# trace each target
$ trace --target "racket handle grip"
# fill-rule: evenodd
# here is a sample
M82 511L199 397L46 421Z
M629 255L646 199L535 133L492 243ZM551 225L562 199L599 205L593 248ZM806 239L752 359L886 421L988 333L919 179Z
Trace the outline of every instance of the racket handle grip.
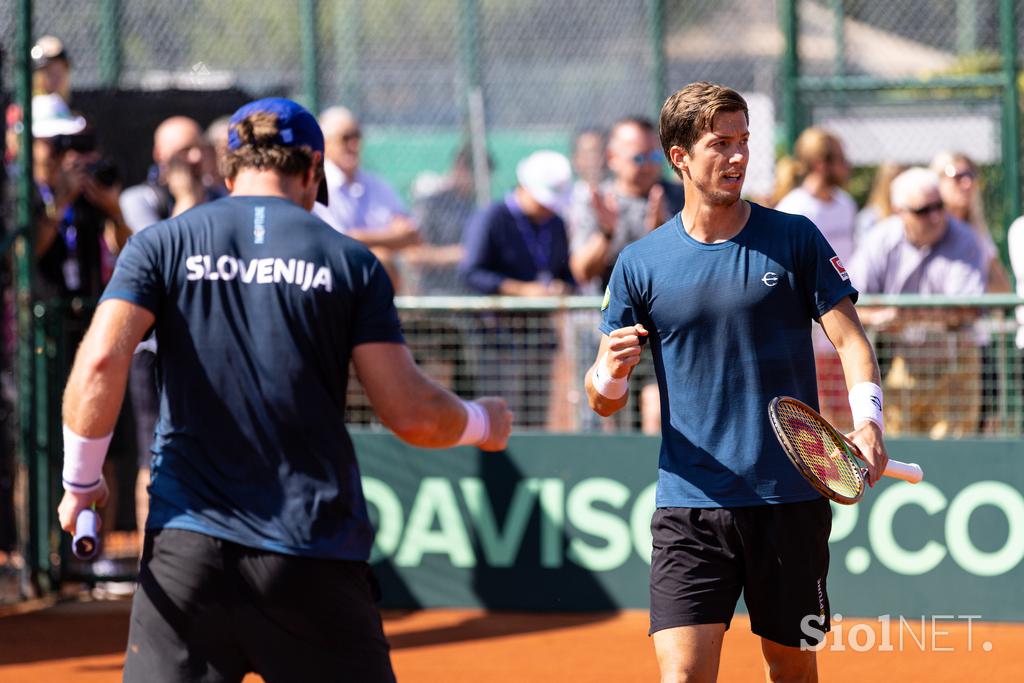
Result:
M99 549L97 529L98 523L98 515L93 509L85 509L80 511L76 521L75 532L72 543L72 552L78 558L84 560L90 560L95 557Z
M889 460L883 474L888 477L899 479L914 484L918 483L923 480L923 471L921 467L914 463L906 463L893 460Z

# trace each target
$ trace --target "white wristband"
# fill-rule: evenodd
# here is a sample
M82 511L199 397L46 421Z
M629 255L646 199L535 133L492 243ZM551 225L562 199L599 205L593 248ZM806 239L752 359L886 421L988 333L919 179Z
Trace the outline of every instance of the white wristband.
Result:
M80 493L98 489L102 481L102 467L113 433L97 438L89 438L78 435L65 424L63 428L64 450L64 460L62 476L64 490Z
M455 446L472 445L477 445L486 441L489 435L490 428L488 415L484 407L475 402L462 401L462 404L466 411L467 420L464 430Z
M628 389L628 378L614 378L607 374L604 365L604 357L597 364L592 377L592 383L594 388L598 393L606 398L614 400L620 398L625 395Z
M860 382L852 387L849 393L849 401L853 418L854 428L858 427L866 421L870 421L876 423L884 433L883 406L882 388L871 382Z

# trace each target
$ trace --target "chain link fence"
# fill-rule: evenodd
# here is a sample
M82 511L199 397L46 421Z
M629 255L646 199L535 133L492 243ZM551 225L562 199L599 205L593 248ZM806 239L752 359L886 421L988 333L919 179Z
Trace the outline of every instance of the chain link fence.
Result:
M605 420L590 411L583 388L583 376L596 357L600 303L585 298L532 305L503 304L513 310L496 308L494 300L405 298L399 304L407 342L419 365L439 382L465 396L501 395L507 398L516 416L517 428L565 432L643 432L660 434L660 402L650 353L646 352L631 381L630 401L621 413ZM867 296L866 321L873 311L878 322L866 325L882 370L888 436L937 438L1016 437L1024 433L1024 351L1014 345L1018 326L1009 307L992 305L982 307L888 306L894 302ZM846 384L837 357L816 347L821 411L841 429L851 430ZM348 399L348 422L357 425L380 425L353 373Z

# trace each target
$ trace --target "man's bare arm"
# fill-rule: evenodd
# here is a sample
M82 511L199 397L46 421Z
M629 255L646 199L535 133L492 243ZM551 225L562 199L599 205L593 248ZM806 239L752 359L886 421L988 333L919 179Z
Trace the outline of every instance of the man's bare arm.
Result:
M356 346L353 352L353 361L360 381L367 393L371 404L383 423L404 441L416 446L428 448L443 448L456 445L467 425L468 415L462 401L454 394L423 374L416 365L408 349L404 344L390 343L367 343ZM478 446L485 450L501 450L505 448L511 427L512 416L503 399L491 397L475 401L486 410L489 424L488 438Z
M64 423L77 434L90 438L103 436L112 432L121 408L134 349L156 320L152 313L143 307L122 300L110 299L101 303L77 352L64 394L63 411Z
M881 381L877 360L861 324L853 303L849 297L845 297L821 318L822 327L839 354L848 390L863 382L879 385ZM862 452L868 465L869 474L868 481L872 485L878 480L888 461L888 457L882 438L881 426L869 421L865 421L852 431L849 436Z
M585 387L590 407L598 414L605 417L612 415L628 403L628 391L616 398L610 398L599 391L595 381L595 375L599 370L608 379L615 381L627 381L634 367L639 363L642 350L640 339L648 335L648 331L640 324L614 330L610 335L602 335L596 360L585 376Z
M64 394L63 412L65 439L65 492L58 507L58 516L63 529L73 534L80 511L94 504L104 505L107 497L107 487L101 476L96 488L78 490L66 480L68 468L84 461L82 453L87 449L94 453L89 460L96 467L93 476L98 476L105 455L106 447L120 412L134 349L155 320L153 314L143 307L121 300L112 299L100 303L77 353ZM86 446L89 442L103 444L99 446Z

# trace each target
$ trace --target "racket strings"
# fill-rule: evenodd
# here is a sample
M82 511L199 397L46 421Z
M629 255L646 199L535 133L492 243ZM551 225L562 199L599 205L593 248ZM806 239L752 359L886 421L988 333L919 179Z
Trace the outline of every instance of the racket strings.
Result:
M837 438L817 420L797 407L781 402L778 407L781 426L796 452L797 456L805 465L825 486L839 494L851 498L859 496L863 487L863 481L855 463L850 461L845 444Z

